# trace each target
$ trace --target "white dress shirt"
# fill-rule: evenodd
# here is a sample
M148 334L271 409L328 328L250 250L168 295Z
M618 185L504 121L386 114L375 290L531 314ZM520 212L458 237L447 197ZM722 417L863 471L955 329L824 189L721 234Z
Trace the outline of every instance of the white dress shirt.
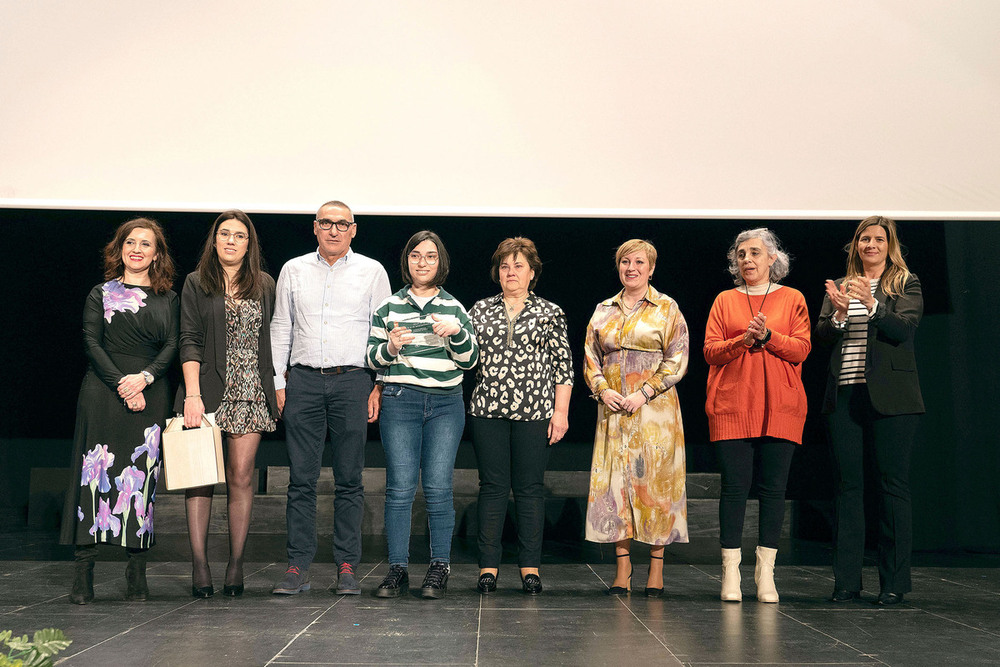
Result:
M285 374L290 366L299 365L321 368L340 366L366 367L366 351L372 315L382 301L392 294L387 274L381 263L350 250L331 266L317 251L289 260L281 270L276 289L275 308L270 330L276 390L285 389Z

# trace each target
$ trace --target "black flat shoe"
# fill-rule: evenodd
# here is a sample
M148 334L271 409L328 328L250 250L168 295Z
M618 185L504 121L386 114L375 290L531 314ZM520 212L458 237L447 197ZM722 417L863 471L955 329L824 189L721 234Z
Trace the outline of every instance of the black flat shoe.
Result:
M487 594L495 592L497 589L497 583L498 575L491 573L484 573L479 576L477 587L477 591L481 594Z
M661 597L664 591L663 587L653 588L647 586L645 589L645 594L647 597L654 598ZM657 557L651 554L649 558L654 559L663 560L662 556Z
M531 573L523 576L522 579L522 592L528 595L539 595L542 591L542 583L539 575Z
M631 589L632 568L630 563L630 571L628 577L627 582L625 587L619 586L612 586L607 590L607 594L612 596L625 595L629 594ZM629 552L624 554L618 554L615 558L630 558Z
M243 594L244 590L244 586L241 582L241 584L232 585L226 584L224 585L222 593L224 596L235 597L239 597Z
M886 606L901 604L904 600L903 594L889 593L884 592L879 594L876 604L879 606Z
M201 587L192 586L192 596L196 598L206 598L214 596L214 587L211 585L207 586Z
M839 589L834 591L830 599L831 602L838 603L845 603L860 598L860 592L843 589Z

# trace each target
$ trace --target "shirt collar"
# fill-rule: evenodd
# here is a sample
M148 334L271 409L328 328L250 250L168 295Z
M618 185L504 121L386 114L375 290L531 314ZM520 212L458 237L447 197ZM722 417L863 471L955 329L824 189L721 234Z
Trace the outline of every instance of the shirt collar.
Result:
M354 255L354 251L349 246L347 253L336 261L333 265L330 265L324 257L319 253L319 248L318 246L314 256L317 262L322 264L327 267L335 266L341 262L350 263L350 258Z
M526 310L534 305L535 305L537 298L533 291L529 290L524 300ZM502 305L504 302L504 298L503 291L492 298L493 305Z
M629 309L626 308L623 301L624 289L623 287L616 295L604 301L603 304L608 306L617 304L624 311L628 312ZM660 304L660 293L648 285L646 294L640 299L640 301L644 300L654 305Z

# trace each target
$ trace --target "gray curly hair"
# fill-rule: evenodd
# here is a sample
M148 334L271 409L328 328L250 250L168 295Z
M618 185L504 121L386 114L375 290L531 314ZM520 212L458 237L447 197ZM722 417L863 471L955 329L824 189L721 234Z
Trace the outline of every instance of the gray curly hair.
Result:
M736 236L727 253L727 258L729 262L728 271L733 277L735 285L742 285L744 281L741 275L737 259L737 250L740 245L750 239L761 238L768 254L776 257L774 262L770 268L770 281L779 282L788 275L790 268L790 256L781 248L780 241L774 233L766 228L756 228L742 231Z

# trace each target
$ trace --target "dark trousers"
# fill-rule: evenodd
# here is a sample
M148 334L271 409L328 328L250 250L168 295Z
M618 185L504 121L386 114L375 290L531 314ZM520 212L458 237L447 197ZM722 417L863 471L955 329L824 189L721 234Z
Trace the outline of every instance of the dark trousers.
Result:
M317 496L316 490L327 433L330 437L335 485L333 554L336 562L358 566L361 558L361 525L364 501L362 476L367 432L368 398L374 383L368 372L359 370L333 375L324 375L315 371L292 368L288 376L284 414L290 470L286 512L288 563L301 568L308 568L315 556L317 548L316 513Z
M720 530L720 543L722 548L732 549L741 547L747 500L751 489L755 470L757 475L759 511L758 545L776 549L780 539L785 509L785 493L788 475L796 445L786 440L771 438L754 438L716 441L716 452L721 471L721 494L719 508Z
M540 565L545 516L544 473L548 458L548 420L536 421L521 421L470 416L480 479L480 488L478 500L478 543L480 568L499 568L502 552L502 535L509 494L513 488L518 540L518 561L521 568L536 567Z
M878 565L881 592L903 594L911 591L912 516L909 482L910 454L919 419L918 415L884 416L873 409L866 384L839 386L836 409L828 418L837 476L836 519L834 534L834 569L836 590L860 591L862 587L862 569L865 541L864 486L866 449L875 463L878 482L879 512Z

